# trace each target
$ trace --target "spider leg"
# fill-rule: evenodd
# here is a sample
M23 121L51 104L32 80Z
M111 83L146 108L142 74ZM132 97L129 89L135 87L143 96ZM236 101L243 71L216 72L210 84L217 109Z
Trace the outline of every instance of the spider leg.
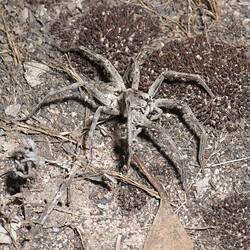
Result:
M93 145L94 133L98 122L101 114L104 113L110 115L119 115L119 112L116 110L112 109L108 107L103 106L99 106L96 110L93 117L92 122L90 127L89 132L86 139L85 145L90 151L90 162L92 161L93 157Z
M127 161L128 166L130 166L133 155L133 143L136 137L136 136L140 133L136 131L136 128L134 122L134 113L132 109L130 108L129 108L127 120L127 131L128 151L128 163Z
M46 102L49 98L61 93L71 90L77 89L81 87L85 87L84 88L87 92L91 92L88 90L91 89L90 85L93 85L93 83L89 83L90 80L83 80L75 71L72 67L66 67L62 68L57 68L57 69L62 71L65 73L74 80L76 81L76 82L72 84L53 91L50 91L35 107L29 114L22 118L16 120L19 121L26 121L32 117ZM94 100L87 95L81 95L83 99L83 101L87 103L93 108L97 108L97 106Z
M198 160L199 164L204 172L204 153L207 141L207 134L204 128L197 119L188 105L184 103L177 102L176 100L170 99L157 99L152 103L153 107L156 107L170 109L176 109L180 111L184 120L187 124L195 133L198 137L200 141L199 143Z
M92 161L93 157L93 144L94 134L98 121L103 110L103 106L99 106L95 112L93 117L92 122L90 127L89 132L87 136L86 143L86 147L89 148L90 152L90 162Z
M124 81L126 82L128 86L135 90L138 90L140 81L140 66L143 62L141 60L141 54L139 53L135 58L131 58L131 60L123 76Z
M55 45L53 46L63 53L73 52L81 54L85 57L91 61L92 61L98 65L103 67L106 70L110 77L110 79L117 91L125 90L126 88L123 80L121 76L114 66L113 66L111 62L103 56L99 54L98 54L91 50L83 46L80 46L76 48L63 49Z
M131 74L132 79L131 88L137 90L138 90L140 81L140 65L142 64L142 60L140 52L135 59L133 63L131 67L132 67Z
M187 188L186 174L185 167L186 163L184 158L183 156L178 149L175 143L164 128L159 126L160 127L153 126L152 128L148 128L144 129L145 134L149 137L152 142L159 148L160 152L164 154L174 165L177 171L180 176L180 180L183 188L185 191ZM160 137L160 140L155 139Z
M140 77L140 67L145 61L149 56L151 54L155 51L158 50L163 47L164 44L158 39L156 39L152 41L151 44L143 46L140 51L132 61L125 73L125 79L126 77L128 81L131 81L131 88L135 90L137 90L139 89Z
M35 107L28 115L22 118L16 120L21 121L26 121L32 117L46 102L48 99L56 95L67 91L76 89L85 85L87 83L80 81L82 82L76 82L72 84L50 92L46 95L45 96ZM93 107L95 107L96 104L95 103L92 99L91 101L90 98L86 95L87 96L82 96L82 97L86 103L87 103Z
M157 92L164 80L174 81L178 81L186 83L193 82L194 82L201 87L208 93L211 98L214 98L214 94L205 82L204 79L197 74L183 73L174 71L170 71L166 70L159 75L150 87L148 93L151 98L153 98L156 94Z

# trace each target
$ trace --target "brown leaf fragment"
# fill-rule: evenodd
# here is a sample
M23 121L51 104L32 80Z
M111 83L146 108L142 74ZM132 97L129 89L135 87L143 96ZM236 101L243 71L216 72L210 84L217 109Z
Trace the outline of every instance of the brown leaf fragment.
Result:
M193 249L193 243L187 234L183 226L176 215L172 213L172 210L167 200L166 194L162 195L161 193L161 198L160 205L159 209L150 230L144 243L144 250L153 250L151 249L158 250L158 249L165 250L189 250Z
M168 201L166 193L163 187L155 177L151 175L142 162L138 156L134 155L133 157L133 161L143 173L151 184L158 192L160 195L160 205L152 226L151 227L144 244L143 250L193 250L193 241L190 239L183 226L176 215L172 211L171 207Z

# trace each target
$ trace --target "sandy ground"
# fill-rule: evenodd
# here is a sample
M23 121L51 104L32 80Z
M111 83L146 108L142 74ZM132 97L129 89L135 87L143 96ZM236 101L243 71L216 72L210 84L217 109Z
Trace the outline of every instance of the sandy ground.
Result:
M105 78L100 69L76 54L63 55L49 44L53 43L66 48L83 45L103 55L111 61L123 76L131 59L137 55L142 47L157 39L165 46L153 52L141 66L140 90L146 91L155 78L165 69L200 74L216 96L212 101L198 85L164 82L156 97L172 98L188 104L209 135L205 153L206 162L205 173L202 173L197 161L198 140L176 111L165 112L159 122L171 136L186 161L187 182L191 185L187 193L182 190L180 180L172 164L142 135L137 142L137 153L151 172L164 186L173 209L195 244L195 249L249 249L250 245L249 150L250 94L250 52L249 48L250 28L249 12L250 8L248 1L148 1L92 1L88 0L58 1L29 0L9 1L1 0L0 5L0 94L0 232L0 249L141 249L159 206L159 200L123 180L133 180L150 188L144 177L134 168L128 169L125 164L125 153L117 150L116 143L117 134L124 133L126 120L118 118L109 120L103 115L95 133L92 164L88 163L89 152L83 145L94 110L84 103L80 91L72 90L52 98L31 118L24 123L15 120L26 115L51 91L72 83L65 73L58 69L70 64L79 74L97 80ZM111 175L114 171L126 177L121 181ZM70 181L70 190L64 187Z

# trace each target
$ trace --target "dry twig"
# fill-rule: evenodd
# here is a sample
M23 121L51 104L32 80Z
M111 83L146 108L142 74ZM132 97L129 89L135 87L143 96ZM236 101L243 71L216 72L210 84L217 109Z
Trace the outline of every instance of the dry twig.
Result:
M15 65L19 64L21 63L20 56L18 49L17 49L15 44L8 30L8 28L4 17L2 13L1 15L4 28L4 31L6 35L9 46L13 54L13 58Z
M47 128L42 128L29 125L21 123L22 122L17 122L5 119L6 118L0 117L0 120L6 124L8 125L12 125L14 126L13 130L16 130L21 131L25 133L27 133L27 130L38 132L56 138L66 141L72 142L72 143L76 144L78 143L74 140L62 135L59 133L51 130ZM10 128L3 125L0 124L1 127L3 127L3 129L9 129Z
M142 190L147 193L153 197L158 198L156 199L160 199L160 197L158 191L155 191L142 184L137 182L138 181L132 180L132 179L117 172L113 171L106 173L107 174L112 176L124 182L129 183L129 184L134 186Z
M53 210L57 204L59 200L65 193L75 175L77 168L77 166L73 165L73 167L67 179L62 183L61 184L58 191L55 195L53 199L48 205L40 217L37 222L38 225L44 225L45 222L50 214Z
M178 27L183 33L187 38L188 36L188 32L183 28L181 24L169 18L165 15L161 15L154 10L150 7L142 0L138 0L138 1L143 8L148 11L159 17L161 21L162 20L167 21L173 23L178 26Z
M79 226L73 227L79 236L81 243L82 248L83 250L86 249L86 244L84 243L83 234L84 234L83 229L82 227L78 225Z
M250 158L250 157L243 157L245 158L236 159L228 161L222 162L216 164L212 164L211 167L219 166L233 163L243 161L248 161Z

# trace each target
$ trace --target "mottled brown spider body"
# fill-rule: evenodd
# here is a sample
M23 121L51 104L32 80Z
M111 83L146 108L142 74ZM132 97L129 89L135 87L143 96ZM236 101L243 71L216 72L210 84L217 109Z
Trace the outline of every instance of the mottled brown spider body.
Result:
M112 64L105 57L94 52L82 46L78 48L72 48L64 50L57 47L57 49L64 53L73 52L78 53L104 69L108 75L110 82L106 83L102 83L81 77L77 74L73 68L68 68L64 71L76 82L71 85L49 93L43 99L29 115L21 120L27 120L36 112L47 99L53 95L72 89L81 88L84 94L83 98L95 111L95 112L86 143L91 148L96 125L101 114L104 113L113 116L121 115L127 119L127 134L129 159L128 162L129 165L133 152L135 139L142 130L146 130L149 136L153 136L152 131L158 131L165 138L164 143L157 143L166 156L173 162L180 176L184 188L186 188L184 161L179 153L175 144L171 137L157 125L156 121L166 109L168 110L175 109L179 110L184 120L196 134L200 138L200 143L198 157L199 164L204 168L204 163L203 156L207 138L206 131L196 118L187 104L171 99L154 99L157 92L164 80L177 80L183 82L194 82L206 90L212 99L213 94L202 78L198 75L171 71L165 71L160 74L150 87L147 94L139 90L138 91L140 79L140 66L144 56L149 52L146 49L137 55L127 73L127 78L130 79L130 87L126 88L125 81Z

